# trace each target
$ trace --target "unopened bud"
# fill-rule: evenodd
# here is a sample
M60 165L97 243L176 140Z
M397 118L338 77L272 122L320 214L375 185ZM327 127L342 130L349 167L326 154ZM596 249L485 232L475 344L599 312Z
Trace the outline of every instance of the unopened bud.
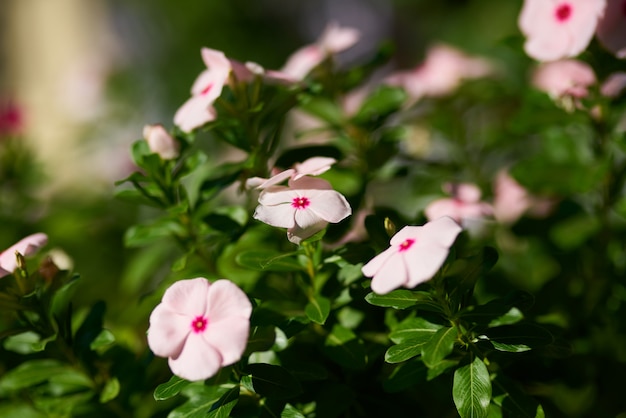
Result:
M168 160L177 158L179 154L179 143L167 132L163 126L159 124L153 125L146 125L143 130L143 135L148 144L150 151L157 154L164 160Z
M396 234L396 227L392 220L391 219L387 217L385 217L384 222L384 226L385 230L390 237Z

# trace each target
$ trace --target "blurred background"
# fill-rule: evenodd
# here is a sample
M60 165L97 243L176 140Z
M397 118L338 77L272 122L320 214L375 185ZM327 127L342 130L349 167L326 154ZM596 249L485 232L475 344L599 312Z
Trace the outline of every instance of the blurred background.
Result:
M341 64L361 63L371 57L384 41L395 47L394 58L381 72L381 76L395 69L413 68L422 60L427 46L441 40L474 54L497 55L501 45L511 39L522 45L516 22L522 0L493 1L487 0L256 0L204 1L76 0L3 0L0 4L0 102L26 152L33 153L35 165L17 170L32 174L12 184L5 184L0 204L0 248L5 248L23 236L36 231L47 231L52 245L71 255L68 261L85 278L80 295L88 303L117 288L130 297L148 273L160 257L154 250L142 258L139 250L123 250L123 232L141 216L138 207L112 199L115 180L123 179L133 170L129 148L131 143L140 138L144 124L161 123L170 129L175 110L187 99L192 82L204 66L199 49L204 46L224 51L227 56L243 61L254 61L269 69L279 69L292 51L315 40L330 21L357 28L363 33L359 44L339 56ZM125 265L132 258L139 267Z

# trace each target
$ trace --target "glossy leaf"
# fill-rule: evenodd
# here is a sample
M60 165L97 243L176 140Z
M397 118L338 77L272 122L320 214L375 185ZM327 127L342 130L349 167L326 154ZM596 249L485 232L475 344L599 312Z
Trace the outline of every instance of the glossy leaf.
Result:
M366 295L366 301L373 305L383 307L391 307L397 309L405 309L411 307L418 306L426 310L437 312L441 311L440 307L436 302L435 303L427 292L418 292L402 289L398 289L383 295L379 295L373 292Z
M430 339L438 330L442 328L442 325L432 323L421 317L417 317L413 318L410 318L398 324L389 335L390 339L397 344L400 344L407 340L426 338L426 340Z
M445 327L438 330L427 343L422 346L422 361L430 368L435 366L452 352L457 338L458 332L456 328L452 327Z
M318 295L313 297L305 307L305 313L310 320L316 323L320 324L324 324L330 312L330 300L320 295Z
M389 363L400 363L421 354L423 346L429 341L432 335L422 335L424 336L413 339L406 339L401 343L393 346L388 349L385 354L385 361Z
M186 380L182 379L177 376L173 375L168 382L163 383L157 386L154 392L153 396L155 400L159 401L168 399L178 395L183 388L190 384L190 382Z
M293 257L295 253L282 253L275 250L267 249L256 249L254 250L244 251L238 254L235 259L237 263L241 266L260 271L269 271L288 272L302 270L303 268L299 262Z
M454 374L452 395L454 402L461 418L484 418L487 416L492 393L492 388L489 373L484 363L480 358L476 357L473 362L457 369Z

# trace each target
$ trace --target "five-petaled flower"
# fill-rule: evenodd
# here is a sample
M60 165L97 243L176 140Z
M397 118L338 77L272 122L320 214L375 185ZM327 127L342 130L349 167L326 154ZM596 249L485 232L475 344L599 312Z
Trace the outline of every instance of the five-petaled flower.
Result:
M240 359L245 349L249 333L249 322L252 306L245 293L233 283L227 280L220 280L210 283L204 278L196 278L176 282L165 291L161 302L153 311L150 317L150 325L147 337L149 346L155 355L168 358L170 368L175 375L191 381L203 380L213 376L220 368L234 363Z
M35 233L24 238L2 252L0 252L0 277L13 273L17 266L17 262L16 253L26 256L33 254L46 244L48 239L47 235L43 233Z
M337 223L351 214L351 207L343 195L333 189L327 181L304 176L295 180L289 180L289 186L270 186L259 195L259 205L254 212L254 218L275 227L287 228L288 239L296 244L322 230L330 223Z
M400 287L412 288L432 278L443 264L449 252L449 249L462 229L455 221L448 217L443 217L433 221L429 222L422 226L405 226L390 239L390 247L375 257L362 267L363 274L368 277L372 277L371 288L376 294L385 294Z
M603 14L606 4L606 0L525 0L518 21L520 30L526 37L524 48L528 55L540 61L550 61L578 55L586 48L594 34L599 19Z

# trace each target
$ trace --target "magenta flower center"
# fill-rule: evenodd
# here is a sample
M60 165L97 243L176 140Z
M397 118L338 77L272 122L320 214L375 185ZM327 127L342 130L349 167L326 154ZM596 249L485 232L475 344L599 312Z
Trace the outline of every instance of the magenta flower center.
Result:
M208 324L208 318L206 318L202 316L198 316L192 321L191 325L192 329L195 333L199 333L203 332L206 328Z
M201 91L201 95L207 95L210 91L214 85L211 83Z
M399 251L402 252L406 251L407 250L414 244L415 240L415 239L408 238L399 245Z
M570 4L566 3L561 3L557 8L555 13L556 17L559 22L564 22L568 20L571 16L572 12L572 8Z
M297 197L292 200L292 207L296 208L297 209L304 209L311 204L307 197Z

